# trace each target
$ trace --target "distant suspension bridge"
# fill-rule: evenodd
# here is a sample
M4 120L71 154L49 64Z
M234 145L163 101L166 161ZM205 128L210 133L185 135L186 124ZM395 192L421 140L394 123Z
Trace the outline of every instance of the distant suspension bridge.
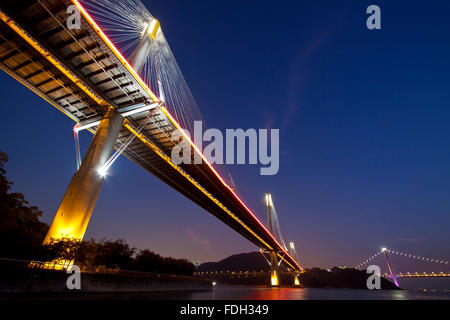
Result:
M394 250L386 248L382 248L382 249L360 263L354 267L357 269L360 269L364 266L368 265L376 259L377 257L384 256L386 263L389 272L384 273L383 276L387 278L392 279L395 284L399 286L397 279L400 278L413 278L436 277L438 278L443 277L450 277L450 272L446 271L432 272L395 272L388 254L396 255L402 257L410 259L415 261L426 262L436 265L448 267L449 261L447 260L432 258L416 255L398 250Z

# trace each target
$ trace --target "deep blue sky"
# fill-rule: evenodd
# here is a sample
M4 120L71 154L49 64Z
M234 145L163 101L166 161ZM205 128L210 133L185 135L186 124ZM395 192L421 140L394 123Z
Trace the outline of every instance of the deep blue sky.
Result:
M231 166L230 170L243 198L261 218L265 217L262 197L265 192L272 193L286 239L294 240L303 265L310 266L354 265L382 246L401 249L421 255L443 258L450 256L450 30L449 1L281 1L230 0L226 1L144 0L152 14L160 20L165 34L209 127L224 128L280 128L281 162L279 175L261 177L257 166ZM134 246L153 249L161 254L203 260L218 260L231 254L255 250L254 246L213 217L128 160L121 159L115 163L102 191L87 232L87 237L124 238ZM72 121L2 72L0 80L3 113L0 119L0 148L9 154L8 177L15 182L14 189L25 193L27 199L45 211L44 220L50 223L75 168ZM370 31L365 27L366 7L377 3L382 9L382 31ZM92 135L84 133L81 137L84 151Z

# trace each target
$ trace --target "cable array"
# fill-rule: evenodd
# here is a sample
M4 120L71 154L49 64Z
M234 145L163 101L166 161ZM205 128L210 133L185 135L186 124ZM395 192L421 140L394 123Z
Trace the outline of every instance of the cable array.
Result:
M142 45L143 37L147 41L144 47L145 53L142 70L140 70L140 76L153 92L163 101L165 106L178 123L194 137L194 121L201 121L203 130L207 127L196 102L176 60L172 52L162 29L158 26L157 31L151 38L148 33L150 27L157 21L140 0L80 0L83 6L127 60L131 61L138 47ZM230 173L224 165L215 165L215 169L219 171L223 177L229 177ZM197 145L198 149L203 150L204 145Z
M82 4L121 52L129 61L143 37L148 37L149 43L145 48L143 68L140 74L142 78L164 103L167 108L181 126L193 135L194 121L202 121L205 129L205 123L197 105L164 35L163 31L159 29L154 38L150 38L146 32L151 24L156 20L142 3L138 0L81 0Z
M449 261L440 259L429 258L412 254L403 252L402 251L387 249L383 249L388 253L393 254L425 262L429 262L439 264L449 265ZM358 269L371 261L383 253L383 250L380 250L380 251L358 264L355 268Z
M397 255L414 259L422 261L430 262L440 264L444 264L446 265L450 263L446 260L436 259L432 258L428 258L420 256L407 253L399 251L386 249L388 250L385 250L389 253Z
M377 257L381 254L382 254L382 251L380 251L376 253L370 257L363 261L354 268L359 269L361 267L365 265Z
M267 207L267 222L268 228L272 233L276 239L280 242L286 251L287 253L288 249L285 242L279 221L278 215L273 202L272 197L270 194L266 194L265 199Z

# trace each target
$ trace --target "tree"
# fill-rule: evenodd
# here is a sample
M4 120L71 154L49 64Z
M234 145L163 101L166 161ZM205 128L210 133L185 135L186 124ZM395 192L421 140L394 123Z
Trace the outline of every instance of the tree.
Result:
M97 260L97 255L99 254L100 246L94 239L93 239L86 241L86 240L81 242L76 253L75 258L75 264L78 265L88 267L92 267L96 266Z
M196 266L184 259L165 258L147 249L143 250L134 258L136 249L129 246L123 239L115 240L102 240L98 242L93 239L86 241L67 239L52 241L47 245L42 244L49 226L39 220L43 213L37 207L29 205L22 193L10 193L12 183L6 177L5 165L8 160L8 155L0 150L0 258L7 258L29 260L52 261L62 260L67 261L75 261L76 265L87 267L101 267L152 272L186 275L193 275Z
M163 258L159 255L147 249L144 249L139 251L134 260L133 270L134 269L138 271L149 272L159 273L157 272L161 272L163 268L162 263Z
M134 260L133 269L134 270L146 272L161 273L184 275L192 275L195 271L195 267L192 263L185 259L175 259L170 257L166 258L159 255L147 249L139 251Z
M130 248L128 244L122 238L114 241L110 240L105 241L103 238L98 244L96 256L95 261L95 265L100 266L104 266L108 268L113 268L128 269L131 265L136 248Z
M13 183L8 180L6 176L5 164L8 160L7 154L0 150L0 257L6 258L25 259L38 259L42 257L43 251L42 242L48 230L49 226L38 219L43 215L38 207L29 205L22 193L11 193L10 191Z

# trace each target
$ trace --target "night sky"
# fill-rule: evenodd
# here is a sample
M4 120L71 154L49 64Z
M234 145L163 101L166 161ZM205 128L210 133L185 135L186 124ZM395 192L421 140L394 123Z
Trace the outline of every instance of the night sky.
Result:
M286 239L295 241L301 264L307 266L355 265L384 246L434 258L450 258L450 3L446 1L347 1L325 0L269 1L231 0L223 1L149 0L144 2L152 14L158 19L209 127L218 128L280 128L280 170L277 176L259 176L259 166L239 165L229 166L240 195L258 216L265 220L263 193L272 193ZM87 238L123 238L137 248L149 248L163 255L210 261L221 259L231 254L257 250L253 245L215 218L127 159L122 157L113 166L106 180L87 231ZM3 72L0 76L0 93L3 113L0 119L0 148L11 157L6 169L16 191L23 192L29 201L44 211L43 220L50 223L75 169L75 152L72 129L74 122ZM366 7L378 3L382 12L382 30L372 32L366 28ZM84 132L81 136L82 150L86 150L92 135Z

